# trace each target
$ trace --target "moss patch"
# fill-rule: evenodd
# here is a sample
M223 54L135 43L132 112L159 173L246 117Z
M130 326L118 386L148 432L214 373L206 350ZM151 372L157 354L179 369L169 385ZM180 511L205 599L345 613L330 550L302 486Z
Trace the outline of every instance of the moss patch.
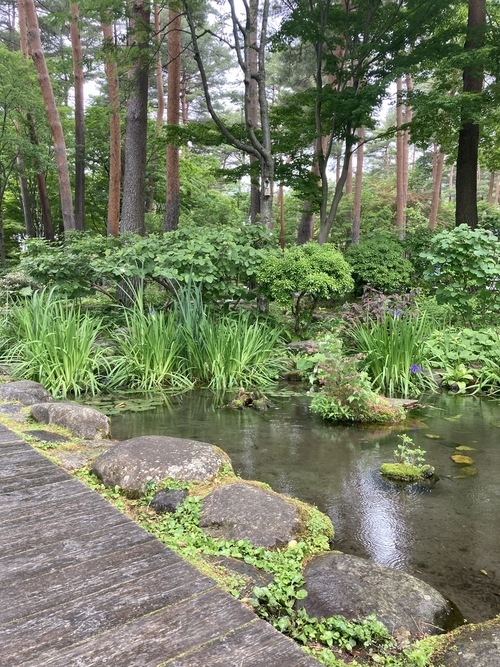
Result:
M401 463L384 463L380 468L380 472L386 477L394 480L408 482L415 482L427 479L432 475L432 473L429 466L417 466Z

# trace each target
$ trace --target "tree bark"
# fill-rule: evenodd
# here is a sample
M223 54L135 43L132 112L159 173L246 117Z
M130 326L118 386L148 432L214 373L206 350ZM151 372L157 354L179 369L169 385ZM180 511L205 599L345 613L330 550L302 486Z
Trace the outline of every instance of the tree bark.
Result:
M131 48L134 63L129 71L130 91L126 112L125 155L125 167L124 171L121 228L122 233L130 233L145 234L145 182L147 138L147 119L150 29L150 6L148 0L134 0L130 8Z
M84 229L85 211L85 126L84 103L84 75L82 66L83 58L79 29L79 3L70 3L70 34L72 49L74 82L75 100L75 201L75 228L80 231Z
M41 41L37 14L33 0L24 0L24 6L27 29L27 38L30 54L33 60L45 105L48 120L52 134L59 185L61 208L64 232L76 230L75 222L65 140L49 74L45 59Z
M363 128L359 128L357 133L359 141L357 151L356 171L353 210L353 218L351 240L353 244L358 244L360 237L360 230L362 194L362 185L364 158L364 140L365 134Z
M396 146L396 223L397 233L400 238L404 238L405 234L405 213L406 209L405 192L405 180L404 176L405 168L404 164L405 160L405 154L404 145L405 141L404 132L402 129L403 121L403 104L402 100L403 92L402 78L398 77L397 81L396 122L397 127Z
M169 8L169 25L167 33L167 49L168 53L167 74L167 126L178 126L180 118L180 91L181 69L181 14L175 9ZM166 150L166 204L164 226L164 231L172 231L178 229L180 207L179 146L175 143L168 143Z
M493 195L495 187L495 179L496 175L494 171L490 172L489 180L488 195L487 201L489 205L493 205Z
M250 122L256 130L259 126L259 109L258 86L257 80L258 74L258 51L257 36L258 14L259 4L258 0L249 0L249 31L248 60L250 73L249 92L249 116ZM259 176L259 159L251 155L250 158L250 220L254 224L259 222L261 201L261 192Z
M474 117L463 108L462 113L462 124L460 129L456 167L456 210L455 221L457 226L464 223L473 228L477 227L478 222L477 199L477 179L478 157L480 128ZM468 11L467 36L465 44L465 51L476 50L482 47L485 41L486 11L485 0L468 0ZM465 67L463 73L463 92L477 94L482 93L483 79L483 66L474 64Z
M445 155L441 152L440 147L435 145L434 149L435 153L435 156L433 168L433 188L432 193L431 208L428 225L430 230L434 230L436 226L440 200L441 196L441 190Z
M108 88L108 99L110 119L109 124L109 151L110 155L109 168L108 199L107 226L107 235L117 237L119 232L121 182L121 138L120 105L118 70L114 50L114 39L112 26L107 16L101 25L105 47L105 71Z

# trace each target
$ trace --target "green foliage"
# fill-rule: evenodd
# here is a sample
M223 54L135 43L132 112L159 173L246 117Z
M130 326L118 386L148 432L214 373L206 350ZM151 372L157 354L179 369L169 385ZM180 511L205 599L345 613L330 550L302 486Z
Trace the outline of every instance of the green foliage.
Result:
M423 465L425 462L425 457L426 451L417 447L411 437L406 434L397 435L401 442L394 451L394 456L397 462L407 465L416 466Z
M269 252L258 269L256 276L259 287L268 298L290 308L295 318L295 327L298 332L302 320L309 321L319 300L328 300L345 294L351 290L353 286L349 266L337 249L332 244L325 244L321 246L316 243L309 243L304 245L285 249L283 252Z
M4 349L3 360L13 364L13 375L19 378L33 380L39 382L56 397L64 398L71 394L77 396L84 392L96 393L103 387L103 378L109 373L110 365L106 348L96 343L96 339L102 328L102 320L82 311L79 305L57 296L55 291L34 292L32 297L13 306L10 312L7 330L10 334L2 346Z
M426 352L426 341L430 333L431 328L429 320L425 314L400 313L396 312L389 312L377 319L368 319L362 324L349 326L346 331L357 352L363 355L362 367L367 371L373 383L374 388L389 397L400 396L404 398L418 395L424 391L435 387Z
M397 437L402 441L394 451L395 463L383 463L380 470L383 475L396 480L411 482L427 477L431 477L434 471L432 467L425 464L425 456L426 452L416 446L411 437L406 434L402 434Z
M361 294L364 286L368 285L385 293L393 293L399 291L406 291L412 283L414 271L411 262L404 257L404 250L402 244L395 237L384 234L365 238L357 245L351 245L346 254L346 259L351 264L355 286L356 294Z
M500 344L500 334L496 329L490 328L475 330L468 328L458 329L450 327L444 329L434 330L426 343L427 355L431 364L441 373L443 386L460 393L467 391L482 392L496 395L500 390L500 364L498 358L498 348Z
M404 417L402 411L394 407L385 399L373 392L367 372L359 371L360 356L344 357L341 352L341 344L337 339L332 342L326 342L320 352L325 354L327 360L318 364L318 378L322 389L313 395L311 403L311 411L328 421L335 422L350 422L389 423L401 421Z
M422 258L428 263L423 277L434 290L438 303L447 303L452 304L456 312L466 319L470 319L477 308L483 319L493 313L498 313L499 306L498 289L498 282L500 278L500 260L498 239L490 232L483 229L472 229L464 224L450 230L444 230L433 237L428 251L420 253Z

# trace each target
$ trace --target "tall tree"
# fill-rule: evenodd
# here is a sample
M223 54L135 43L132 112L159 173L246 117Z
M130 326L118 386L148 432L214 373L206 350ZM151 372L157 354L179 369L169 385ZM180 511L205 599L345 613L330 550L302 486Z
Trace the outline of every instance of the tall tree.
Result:
M121 135L119 83L112 24L109 12L106 10L102 19L101 27L104 40L105 70L108 89L109 121L109 172L108 195L107 228L107 235L118 236L119 232L120 201L121 189Z
M464 103L462 109L462 121L459 136L458 150L456 168L456 212L455 219L457 226L464 223L475 229L478 222L477 199L477 175L480 126L469 104ZM470 58L468 63L463 71L463 93L477 95L481 93L483 86L484 68L479 49L485 45L486 17L486 0L468 0L467 35L464 48Z
M24 11L26 20L28 48L36 68L38 80L46 108L47 118L51 129L59 184L60 200L64 232L76 230L75 222L65 139L55 98L42 46L38 21L34 0L22 0L24 4Z
M126 113L123 192L121 222L121 231L145 234L145 194L147 143L147 126L148 84L150 53L149 49L151 32L150 19L150 3L146 0L132 0L129 10L130 33L129 54L133 63L129 70L129 94Z
M75 97L74 108L75 130L75 224L76 230L83 230L85 218L85 141L84 86L83 57L79 26L79 5L75 2L70 2L70 34L72 49L74 84Z
M167 126L179 126L180 114L181 52L181 13L172 6L169 10L169 17L167 33L167 51L168 55L167 70ZM166 203L164 223L165 232L177 229L179 220L180 206L179 146L174 142L168 142L166 151L167 165Z
M230 17L231 45L235 52L239 69L243 79L244 91L243 108L245 133L243 137L232 129L224 120L223 115L216 110L208 81L207 72L200 45L198 33L198 26L190 0L182 0L191 36L193 53L198 65L208 112L227 143L246 154L257 159L260 167L260 222L267 227L272 226L272 194L274 178L275 162L271 140L271 129L266 84L267 80L266 61L268 43L270 0L264 0L259 8L258 17L257 37L254 43L252 36L256 26L252 27L252 16L249 2L239 6L235 0L228 0ZM256 127L251 110L252 101L255 97L252 81L256 81L260 127ZM257 72L252 71L252 58L250 54L252 46L257 55Z

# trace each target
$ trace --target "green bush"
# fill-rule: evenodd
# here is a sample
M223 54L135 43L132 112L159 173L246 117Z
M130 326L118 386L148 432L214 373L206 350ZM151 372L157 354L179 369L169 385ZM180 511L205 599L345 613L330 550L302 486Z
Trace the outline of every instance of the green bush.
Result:
M356 294L361 296L364 286L368 285L385 293L394 293L400 291L406 291L412 283L414 272L412 263L404 257L404 249L401 243L394 237L383 234L363 239L359 245L352 245L347 251L345 256L352 268Z
M496 236L484 229L472 229L464 224L453 229L440 232L432 238L429 250L421 253L421 257L428 264L423 277L435 294L438 303L447 303L453 306L457 314L470 321L475 312L479 313L483 321L485 317L497 315L499 311L500 259L500 246Z
M258 269L256 275L257 283L264 295L270 299L290 308L295 320L295 329L299 330L302 322L309 322L319 300L327 300L344 295L352 290L353 285L350 268L340 252L331 244L318 245L317 243L309 243L304 245L288 248L281 252L277 251L269 252Z

